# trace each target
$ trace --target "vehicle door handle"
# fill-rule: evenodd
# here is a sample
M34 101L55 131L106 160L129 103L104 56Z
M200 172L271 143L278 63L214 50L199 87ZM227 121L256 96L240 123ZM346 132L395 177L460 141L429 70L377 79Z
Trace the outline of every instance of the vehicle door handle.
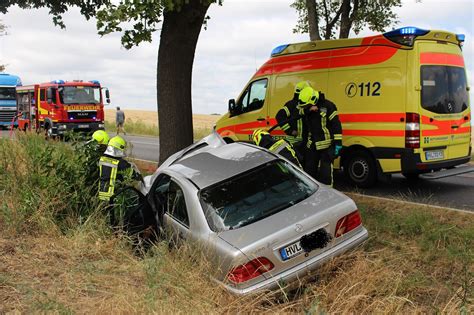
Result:
M468 115L467 117L466 115L464 118L465 121L468 121L469 119Z
M460 127L456 125L452 125L451 127L452 129L456 129Z
M267 119L260 117L256 119L258 120L256 121L264 121Z

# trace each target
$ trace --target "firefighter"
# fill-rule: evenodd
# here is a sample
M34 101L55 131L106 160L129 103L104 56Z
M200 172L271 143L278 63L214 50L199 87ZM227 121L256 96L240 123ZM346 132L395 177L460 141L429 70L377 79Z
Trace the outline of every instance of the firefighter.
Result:
M303 142L305 146L304 168L307 173L322 183L333 187L333 160L340 155L342 148L342 128L339 119L337 109L335 104L325 98L323 93L317 91L310 87L306 87L300 92L299 97L298 109L302 115L303 127Z
M281 155L294 164L299 167L302 168L296 153L292 145L284 139L276 140L270 135L270 133L262 129L256 129L253 133L252 138L254 143L259 146L265 148L274 153Z
M302 160L304 151L304 146L301 146L302 142L302 121L297 107L298 103L298 98L300 93L303 89L307 87L312 87L308 81L299 81L295 86L293 98L287 102L285 104L277 113L275 117L278 123L278 125L285 133L288 137L286 138L289 143L291 143L297 153L299 159Z
M91 186L95 185L99 177L98 165L100 158L106 149L110 138L108 134L103 130L96 130L93 134L91 139L85 143L85 145L79 147L83 150L85 157L86 182Z
M128 180L141 178L135 167L129 162L125 160L126 141L121 136L112 137L109 142L106 150L100 158L99 165L99 186L98 191L100 200L107 201L113 196L115 191Z

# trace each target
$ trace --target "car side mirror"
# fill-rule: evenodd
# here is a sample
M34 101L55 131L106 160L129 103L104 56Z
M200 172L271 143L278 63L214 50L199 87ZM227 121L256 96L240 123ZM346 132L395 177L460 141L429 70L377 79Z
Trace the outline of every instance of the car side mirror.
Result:
M229 99L228 104L228 110L231 116L233 116L236 112L236 106L237 108L236 104L235 99Z
M108 89L106 89L105 92L106 100L107 104L110 104L110 93Z

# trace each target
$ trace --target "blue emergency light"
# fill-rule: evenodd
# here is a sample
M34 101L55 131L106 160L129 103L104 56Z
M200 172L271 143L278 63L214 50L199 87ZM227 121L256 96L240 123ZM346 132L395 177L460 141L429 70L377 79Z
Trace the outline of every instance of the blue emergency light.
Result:
M55 84L63 84L66 82L63 80L53 80L55 81L51 81L50 83Z
M383 34L386 37L393 37L411 35L417 36L421 36L426 35L429 31L430 30L426 30L415 27L409 26L410 27L405 27L387 32Z
M88 82L98 85L100 85L100 82L97 80L91 80Z
M414 41L417 36L421 36L425 35L430 32L428 31L430 30L426 30L415 27L409 26L410 27L405 27L387 32L383 34L384 36L395 43L407 46L413 46Z
M271 55L272 56L279 54L289 46L289 44L286 44L278 46L272 50Z
M461 41L461 43L465 41L465 34L456 34L456 38L460 43Z

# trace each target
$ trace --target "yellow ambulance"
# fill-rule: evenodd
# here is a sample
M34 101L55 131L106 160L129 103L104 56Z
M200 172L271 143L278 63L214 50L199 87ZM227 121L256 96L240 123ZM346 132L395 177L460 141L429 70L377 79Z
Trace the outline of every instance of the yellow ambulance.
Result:
M383 175L399 172L409 178L414 178L423 173L434 178L444 177L470 171L473 167L455 167L469 161L471 153L471 115L465 67L462 50L465 35L435 30L424 30L414 27L405 27L379 35L362 38L306 42L279 46L272 51L270 59L257 71L236 100L229 100L229 111L216 123L216 129L226 141L250 141L253 130L257 128L269 128L276 124L275 115L284 104L293 97L295 83L306 79L316 89L325 93L326 97L337 105L343 129L343 149L340 161L335 161L335 167L342 166L351 181L362 187L370 187ZM281 129L272 131L273 136L285 136Z

